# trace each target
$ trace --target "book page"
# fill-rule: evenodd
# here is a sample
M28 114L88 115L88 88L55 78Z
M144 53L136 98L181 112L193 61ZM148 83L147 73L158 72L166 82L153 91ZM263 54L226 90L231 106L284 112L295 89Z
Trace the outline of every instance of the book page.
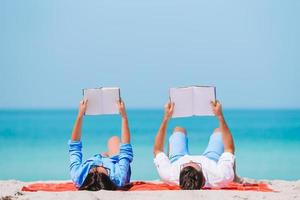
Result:
M117 105L117 101L121 100L120 99L120 89L116 87L114 88L102 88L102 98L101 102L102 108L102 114L119 114L119 110Z
M192 116L193 114L193 103L192 105L193 97L193 91L192 87L187 87L183 88L171 88L170 91L170 96L171 102L175 103L175 105L173 113L172 118L181 117L185 117Z
M86 115L97 115L101 114L102 111L100 101L101 103L102 90L99 88L95 89L84 89L83 92L83 99L86 100L86 99L88 100L87 104L87 108L85 114Z
M197 87L193 87L194 95L194 115L203 116L214 116L212 108L210 102L216 100L216 95L215 97L216 92L215 91L215 87L211 86L199 86Z

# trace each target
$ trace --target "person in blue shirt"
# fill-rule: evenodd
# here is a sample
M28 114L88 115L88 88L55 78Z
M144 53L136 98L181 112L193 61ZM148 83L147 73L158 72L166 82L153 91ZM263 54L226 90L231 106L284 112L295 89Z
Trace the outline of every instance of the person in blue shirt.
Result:
M93 191L104 190L115 190L124 186L130 182L131 171L130 164L133 159L133 154L132 147L130 143L130 134L124 101L117 102L122 121L121 141L117 136L111 137L108 141L108 152L97 154L83 162L82 155L81 128L82 130L83 117L87 107L87 100L80 102L78 114L72 133L71 138L69 141L70 173L72 180L79 190L89 190Z

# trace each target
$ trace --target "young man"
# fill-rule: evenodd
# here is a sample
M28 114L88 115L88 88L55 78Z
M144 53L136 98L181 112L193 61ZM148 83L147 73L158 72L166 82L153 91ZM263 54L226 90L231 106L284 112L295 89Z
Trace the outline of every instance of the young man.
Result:
M90 190L95 191L103 189L106 190L115 190L120 187L121 187L130 182L131 171L130 167L133 157L133 153L130 141L130 134L126 112L125 105L122 101L117 103L122 120L122 125L121 142L118 136L111 137L108 141L108 151L105 153L97 154L83 162L82 157L81 126L82 128L83 117L87 107L87 101L80 101L79 110L78 114L69 143L70 169L71 178L76 186L81 190Z
M165 105L165 111L162 123L155 138L154 150L154 162L161 180L167 183L180 185L181 188L187 190L200 189L205 186L207 187L216 186L223 186L232 181L235 177L234 168L234 163L235 159L234 154L234 143L232 135L226 123L224 116L223 116L221 104L218 101L211 104L213 111L219 122L219 128L217 128L211 136L207 147L202 155L189 155L188 146L187 133L185 129L181 127L176 127L169 139L169 148L168 157L164 152L164 141L168 122L173 113L174 103L169 103Z

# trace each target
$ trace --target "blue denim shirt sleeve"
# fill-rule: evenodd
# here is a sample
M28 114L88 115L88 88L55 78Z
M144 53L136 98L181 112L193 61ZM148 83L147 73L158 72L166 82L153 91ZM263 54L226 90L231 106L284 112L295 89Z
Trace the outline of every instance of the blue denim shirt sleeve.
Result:
M75 174L76 174L76 170L79 168L82 163L82 142L80 141L75 141L69 140L68 145L69 143L69 148L70 166L70 171L71 177L73 180L76 179Z
M120 183L118 183L122 186L126 184L126 183L130 181L130 174L128 177L128 175L130 168L130 163L132 162L133 158L133 153L131 144L121 144L120 147L119 159L120 175Z

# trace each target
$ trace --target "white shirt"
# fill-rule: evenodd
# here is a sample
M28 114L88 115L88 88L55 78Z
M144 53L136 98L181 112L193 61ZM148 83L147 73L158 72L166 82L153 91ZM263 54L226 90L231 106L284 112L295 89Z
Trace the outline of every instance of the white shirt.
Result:
M169 159L164 152L159 152L154 159L154 163L157 169L159 175L162 181L169 184L174 184L179 185L180 166L191 161L193 162L200 163L202 167L203 174L206 180L205 185L207 187L221 187L234 180L234 172L233 167L235 158L233 154L228 152L224 152L217 163L214 161L204 156L200 156L186 155L180 158L176 162L171 163Z

